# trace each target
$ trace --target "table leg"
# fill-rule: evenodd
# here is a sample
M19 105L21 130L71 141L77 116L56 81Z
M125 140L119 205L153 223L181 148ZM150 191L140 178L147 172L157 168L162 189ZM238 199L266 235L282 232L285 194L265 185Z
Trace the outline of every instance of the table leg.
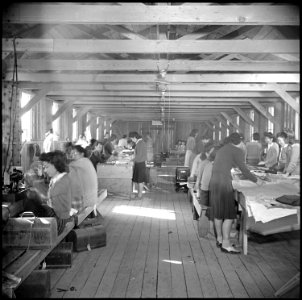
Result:
M246 224L246 217L247 219L246 210L244 209L242 209L241 216L240 226L239 241L240 245L242 245L244 255L247 255L248 247L248 240Z

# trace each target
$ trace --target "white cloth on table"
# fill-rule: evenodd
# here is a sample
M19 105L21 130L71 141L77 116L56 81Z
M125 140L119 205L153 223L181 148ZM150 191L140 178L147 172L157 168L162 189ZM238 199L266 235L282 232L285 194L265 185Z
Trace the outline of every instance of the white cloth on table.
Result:
M298 213L299 211L296 207L290 208L270 207L269 203L273 201L277 198L283 195L297 195L299 192L299 188L294 184L286 182L268 183L262 186L257 186L256 184L246 180L232 180L233 188L240 192L244 194L246 202L246 206L249 217L254 217L256 222L260 221L264 223L277 219Z

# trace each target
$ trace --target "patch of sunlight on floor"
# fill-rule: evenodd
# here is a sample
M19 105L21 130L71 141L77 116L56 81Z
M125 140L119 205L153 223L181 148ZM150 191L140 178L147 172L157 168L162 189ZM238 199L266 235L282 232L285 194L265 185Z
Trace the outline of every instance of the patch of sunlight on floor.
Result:
M171 260L163 260L163 262L168 262L172 264L182 264L182 262L181 261Z
M162 209L157 209L141 207L122 205L119 206L115 206L112 212L122 214L124 214L142 216L154 218L171 220L175 220L175 211Z

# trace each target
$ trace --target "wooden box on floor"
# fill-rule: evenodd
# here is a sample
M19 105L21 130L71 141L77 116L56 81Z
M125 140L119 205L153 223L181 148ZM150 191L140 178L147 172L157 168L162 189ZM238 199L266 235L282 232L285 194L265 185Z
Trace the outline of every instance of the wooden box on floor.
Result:
M47 269L62 268L67 268L72 266L72 261L73 243L71 242L61 242L45 259Z
M106 246L106 230L104 226L102 225L98 225L96 226L86 226L88 227L74 229L67 235L66 240L70 242L73 242L74 250L74 251L78 252L85 251L92 249Z
M34 270L28 277L15 291L16 298L49 298L50 296L50 289L51 285L50 272L49 270Z

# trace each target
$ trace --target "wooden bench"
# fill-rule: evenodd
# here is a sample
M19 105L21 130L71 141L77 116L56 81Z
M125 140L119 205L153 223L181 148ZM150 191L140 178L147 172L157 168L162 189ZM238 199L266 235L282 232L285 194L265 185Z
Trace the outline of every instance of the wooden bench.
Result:
M67 223L62 233L58 236L56 241L52 247L47 249L39 250L33 250L29 249L25 250L16 250L12 249L9 253L2 258L2 271L15 276L21 279L20 283L15 287L17 288L45 258L49 254L67 235L73 228L83 222L88 216L92 212L96 209L100 214L100 210L99 206L103 200L107 197L107 189L99 190L98 196L98 200L95 207L85 207L84 209L77 213L73 220Z

